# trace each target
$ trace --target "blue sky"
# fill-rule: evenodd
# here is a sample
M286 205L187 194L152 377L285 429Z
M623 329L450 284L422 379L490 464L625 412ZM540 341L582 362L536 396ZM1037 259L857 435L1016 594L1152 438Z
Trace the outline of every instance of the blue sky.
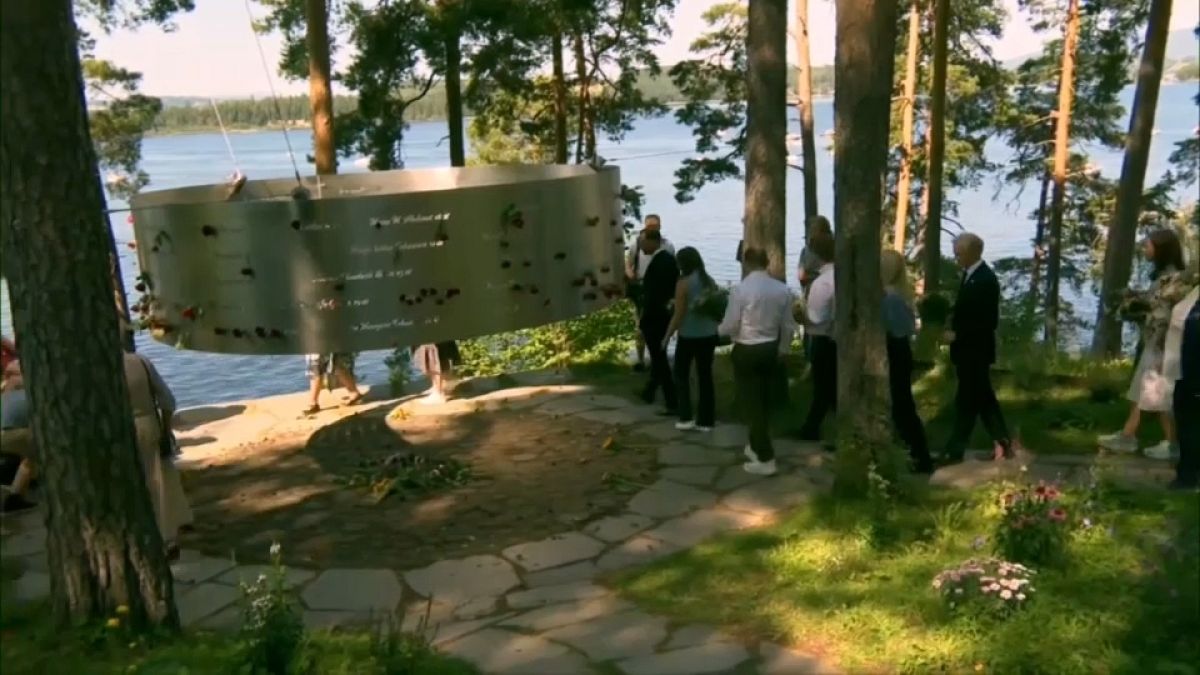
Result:
M97 55L144 74L143 88L146 93L158 95L214 96L218 97L263 95L269 91L267 75L263 70L243 0L199 0L194 11L177 18L177 31L165 34L159 27L147 26L136 32L121 31L108 35L98 35ZM701 14L719 0L680 0L673 22L673 35L657 51L662 64L670 64L687 58L689 43L705 29ZM1017 10L1016 0L1005 0L1010 16L1004 37L995 44L995 52L1002 60L1024 55L1038 49L1045 37L1034 33ZM833 61L834 5L831 0L810 0L811 39L814 63L825 64ZM283 81L275 71L281 44L279 36L261 36L262 43L278 93L302 93L307 90L303 83ZM1172 29L1194 27L1200 19L1198 3L1187 0L1175 0L1172 20ZM258 17L264 12L252 2L252 10Z

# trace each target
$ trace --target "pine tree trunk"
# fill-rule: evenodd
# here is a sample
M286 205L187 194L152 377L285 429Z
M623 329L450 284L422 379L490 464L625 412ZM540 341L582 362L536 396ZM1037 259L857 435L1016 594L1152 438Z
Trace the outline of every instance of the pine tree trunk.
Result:
M576 163L584 163L593 159L594 143L591 139L590 81L583 37L581 33L577 32L572 36L574 58L579 89L578 98L578 116L576 154Z
M780 279L785 279L786 154L787 32L787 0L753 0L749 3L747 49L747 137L745 157L745 210L744 239L747 247L757 247L766 251L769 261L768 272Z
M1041 275L1045 257L1045 235L1047 208L1051 178L1049 174L1045 174L1042 179L1040 191L1032 259L1030 279L1030 299L1034 307L1040 306L1041 298Z
M801 131L805 216L805 223L819 214L817 186L817 170L812 95L812 75L808 15L808 0L796 0L796 13L795 46L798 57L797 81L798 95L797 107Z
M466 166L464 130L464 116L461 77L462 56L461 51L461 34L455 29L446 39L445 50L446 65L445 82L447 117L450 158L452 168Z
M567 113L567 92L565 76L562 33L556 30L552 35L552 66L555 101L554 119L555 125L555 146L554 150L555 164L568 164Z
M838 456L836 462L836 488L842 494L863 494L867 487L867 466L874 462L884 474L892 465L892 430L890 421L887 354L882 322L880 265L883 200L881 194L887 167L897 8L897 0L838 0L836 10L835 109L834 207L836 222L836 328L838 383Z
M315 166L318 175L334 174L337 170L335 143L334 145L330 53L328 30L327 0L305 0L306 42L309 60L309 94L312 116Z
M1059 335L1059 315L1062 257L1062 238L1069 153L1069 136L1073 102L1075 61L1079 24L1079 0L1070 0L1063 51L1058 106L1055 114L1056 122L1051 198L1047 269L1047 288L1045 322L1045 343L1057 347Z
M925 287L927 293L940 290L941 252L941 231L943 200L943 176L945 145L945 119L948 39L947 32L950 15L949 0L935 0L934 9L933 59L930 98L930 132L927 183L929 187L929 203L925 221L923 246Z
M1162 76L1172 5L1171 0L1152 0L1143 51L1132 109L1114 215L1108 231L1101 292L1092 350L1096 356L1114 357L1120 354L1122 330L1115 309L1121 292L1129 283L1147 166L1152 140L1155 114Z
M902 254L905 250L908 215L911 198L911 183L914 117L921 18L919 0L912 0L909 16L905 75L902 108L901 154L896 193L896 209L893 233L893 247Z
M31 430L36 438L46 514L52 607L60 622L79 622L110 617L118 606L127 605L132 626L178 628L170 572L143 477L124 372L111 274L103 194L86 114L74 16L70 0L3 0L0 22L0 83L6 100L0 123L0 236L4 250L22 252L6 262L15 330L21 339L22 363L31 410Z

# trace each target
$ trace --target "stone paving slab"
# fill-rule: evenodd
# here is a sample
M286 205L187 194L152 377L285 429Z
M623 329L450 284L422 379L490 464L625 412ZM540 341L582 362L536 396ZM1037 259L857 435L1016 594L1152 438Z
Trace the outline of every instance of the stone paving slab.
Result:
M480 555L461 559L441 561L427 567L404 573L405 582L418 594L439 601L457 604L479 597L500 595L521 584L511 564L496 556Z
M660 477L680 483L701 487L709 487L717 474L719 467L713 466L670 466L661 469L659 473Z
M514 615L514 613L506 613L501 615L474 620L457 622L430 627L427 631L433 646L438 647L484 628L495 624Z
M511 546L503 551L503 556L528 571L533 572L591 558L599 554L605 548L601 542L578 532L569 532L563 534L555 535L543 540Z
M681 550L678 545L665 542L647 536L639 535L628 540L607 552L597 560L596 567L603 571L613 571L643 565Z
M582 412L596 409L602 407L583 396L572 396L553 399L535 408L534 412L545 415L556 416L575 415Z
M12 600L18 605L40 602L50 596L50 578L48 573L42 572L27 571L14 581L10 594L3 598L5 601Z
M176 603L179 614L181 624L186 627L194 625L199 620L214 614L236 602L241 594L235 589L226 585L214 583L203 583L189 589L177 593Z
M729 467L723 470L720 477L715 484L716 491L723 493L732 491L736 489L762 480L761 476L749 474L743 470L743 466L739 465Z
M243 615L242 608L234 604L196 622L194 626L201 629L227 633L235 633L243 627Z
M583 652L594 661L604 661L631 657L653 653L655 648L667 635L667 622L665 618L653 616L639 610L632 610L550 630L542 634L546 638L567 644Z
M704 465L725 466L740 460L740 456L728 450L708 448L689 443L676 442L663 445L658 450L658 463L663 465L684 466Z
M962 489L971 489L992 481L1002 479L1015 479L1021 475L1020 468L1015 462L1005 462L970 460L964 462L939 468L930 478L929 484L933 486L950 487Z
M794 474L770 477L738 489L725 497L721 502L722 506L733 510L771 517L784 510L798 505L806 501L816 490L810 481L802 475Z
M587 621L625 611L634 608L631 603L606 595L569 602L550 605L519 614L504 621L501 625L516 627L531 631L544 631L554 628Z
M595 521L584 528L584 532L598 539L608 542L622 541L654 524L651 518L638 514L625 514L620 516L611 516Z
M175 580L183 583L192 584L204 582L219 576L235 567L233 561L227 559L202 556L191 559L182 558L177 562L172 564L171 567Z
M617 667L623 672L629 675L698 675L704 673L719 673L731 670L750 658L749 653L740 645L721 642L703 645L632 658L618 662Z
M573 564L524 575L524 582L527 587L533 588L570 583L589 580L595 577L599 572L595 563L590 560Z
M598 409L596 410L590 410L578 413L575 417L608 425L615 426L629 426L638 423L640 419L636 412L626 409Z
M616 409L634 406L634 402L627 398L609 394L595 394L586 397L593 403L600 407Z
M769 643L765 643L760 646L761 663L758 671L764 675L833 675L839 672L824 663L820 660L793 650Z
M704 442L711 447L732 449L741 448L748 442L748 429L742 424L721 424L714 427L713 431L704 436Z
M628 507L630 511L652 517L668 517L680 515L696 509L710 506L716 502L717 496L710 492L664 479L661 479L637 494L629 501Z
M303 592L302 598L307 608L314 610L330 610L352 612L370 612L388 614L396 610L403 593L402 586L393 571L380 569L331 569L320 574Z
M660 418L661 421L654 422L641 426L637 428L638 433L660 441L665 441L677 439L682 435L682 432L674 427L675 421L668 418Z
M260 575L268 574L273 568L268 565L249 565L236 567L218 577L215 581L237 587L240 583L250 584L255 582ZM314 571L305 569L286 567L285 572L285 587L290 588L295 588L313 579L316 575Z
M664 650L674 650L686 647L692 647L710 643L723 642L732 643L736 641L713 626L698 624L693 624L680 627L674 630L669 641L664 645Z
M666 521L657 527L646 532L646 536L684 547L691 547L719 533L755 527L763 523L762 515L715 508L697 511L685 516Z
M500 675L580 675L593 672L584 657L564 646L534 635L525 635L492 628L486 628L445 644L442 649L452 655L474 663L484 673Z
M572 583L536 588L509 593L506 599L508 607L515 609L526 609L535 608L555 603L583 600L612 594L610 590L589 582Z

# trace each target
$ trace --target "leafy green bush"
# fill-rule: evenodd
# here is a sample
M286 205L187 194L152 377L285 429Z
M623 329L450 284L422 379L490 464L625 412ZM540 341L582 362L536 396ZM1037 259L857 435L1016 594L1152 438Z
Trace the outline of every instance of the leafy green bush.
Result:
M288 588L286 570L282 564L280 544L274 543L270 550L272 563L268 571L249 584L240 584L243 602L243 625L242 632L245 660L252 672L264 672L273 675L287 675L295 662L304 639L304 629L298 605Z
M633 310L628 302L623 301L574 319L529 329L462 341L459 346L462 360L456 371L463 376L487 377L506 373L568 367L572 365L623 361L632 349L636 328Z
M406 347L398 347L383 361L388 369L389 375L389 385L393 396L401 395L408 384L412 381L413 371L411 349Z

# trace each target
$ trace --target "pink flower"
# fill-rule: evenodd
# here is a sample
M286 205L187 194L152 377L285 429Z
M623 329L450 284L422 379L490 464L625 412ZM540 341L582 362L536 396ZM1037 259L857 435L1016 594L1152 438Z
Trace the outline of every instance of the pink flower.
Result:
M1056 522L1064 522L1067 517L1066 511L1061 508L1055 508L1050 511L1048 515L1050 519Z

